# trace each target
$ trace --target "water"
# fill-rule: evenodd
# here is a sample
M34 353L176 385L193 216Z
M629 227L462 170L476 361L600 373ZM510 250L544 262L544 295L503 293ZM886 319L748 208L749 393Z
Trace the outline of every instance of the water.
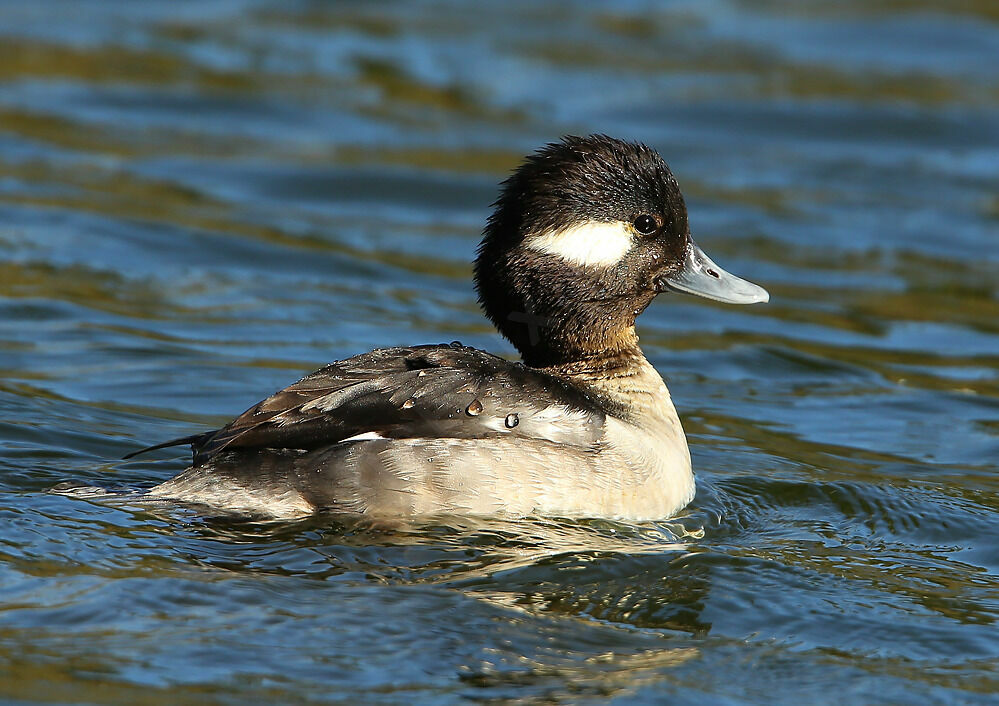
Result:
M447 3L272 4L223 0L195 4L55 2L0 6L0 700L104 703L433 702L984 703L999 690L999 177L999 14L993 2L848 2L510 3L473 9ZM595 131L646 141L664 153L687 195L694 235L719 264L770 289L771 305L740 308L671 295L654 304L639 322L646 353L668 381L689 437L699 485L695 502L678 518L634 526L598 520L451 520L390 530L325 516L291 524L229 523L182 510L90 502L45 493L62 480L119 488L145 488L183 469L183 455L164 451L127 464L115 459L139 446L217 425L321 363L379 346L451 340L512 354L477 311L468 266L497 183L523 154L561 134Z

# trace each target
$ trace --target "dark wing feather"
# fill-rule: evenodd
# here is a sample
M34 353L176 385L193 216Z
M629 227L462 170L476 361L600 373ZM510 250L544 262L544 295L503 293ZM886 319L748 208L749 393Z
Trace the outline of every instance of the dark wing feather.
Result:
M253 406L222 429L180 441L192 441L195 466L202 465L223 451L259 449L315 449L373 431L387 438L439 437L480 438L501 434L553 439L561 434L573 442L596 442L604 415L584 393L562 381L469 347L439 345L381 349L328 365Z

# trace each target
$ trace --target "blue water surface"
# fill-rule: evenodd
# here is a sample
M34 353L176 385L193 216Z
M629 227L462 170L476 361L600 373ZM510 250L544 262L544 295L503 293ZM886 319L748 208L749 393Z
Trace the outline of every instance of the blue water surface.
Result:
M991 1L881 0L453 3L75 2L0 5L0 701L23 703L469 703L942 704L999 702L999 116L999 7ZM686 193L694 236L714 260L771 290L770 305L738 308L677 296L663 297L639 319L644 350L667 380L691 444L699 493L682 516L645 524L536 518L518 521L448 518L389 529L332 516L269 524L209 518L190 510L84 500L46 492L59 482L141 490L184 469L184 454L165 451L127 463L115 460L141 446L213 427L321 364L379 346L452 341L514 355L478 311L469 265L498 183L527 152L563 134L591 132L641 140L661 150Z

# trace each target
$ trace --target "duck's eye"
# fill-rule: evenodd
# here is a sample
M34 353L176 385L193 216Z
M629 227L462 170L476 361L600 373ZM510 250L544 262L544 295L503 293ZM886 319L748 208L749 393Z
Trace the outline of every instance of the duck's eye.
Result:
M648 235L653 233L657 230L658 226L656 219L652 216L644 213L636 218L633 223L634 228L640 233L644 235Z

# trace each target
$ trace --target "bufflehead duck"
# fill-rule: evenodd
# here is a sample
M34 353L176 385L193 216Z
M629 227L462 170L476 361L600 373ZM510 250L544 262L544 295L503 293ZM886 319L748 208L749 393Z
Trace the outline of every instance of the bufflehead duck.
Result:
M504 183L485 229L474 266L475 283L484 312L521 354L523 362L512 362L458 343L380 349L327 365L257 404L220 429L149 447L191 444L194 462L186 471L148 491L148 496L208 506L221 511L279 518L330 510L384 517L441 514L590 516L639 520L671 517L693 499L695 487L686 440L665 383L640 350L634 321L658 294L672 290L737 304L768 302L768 292L719 268L691 240L684 198L668 166L652 148L603 136L566 137L528 157Z

